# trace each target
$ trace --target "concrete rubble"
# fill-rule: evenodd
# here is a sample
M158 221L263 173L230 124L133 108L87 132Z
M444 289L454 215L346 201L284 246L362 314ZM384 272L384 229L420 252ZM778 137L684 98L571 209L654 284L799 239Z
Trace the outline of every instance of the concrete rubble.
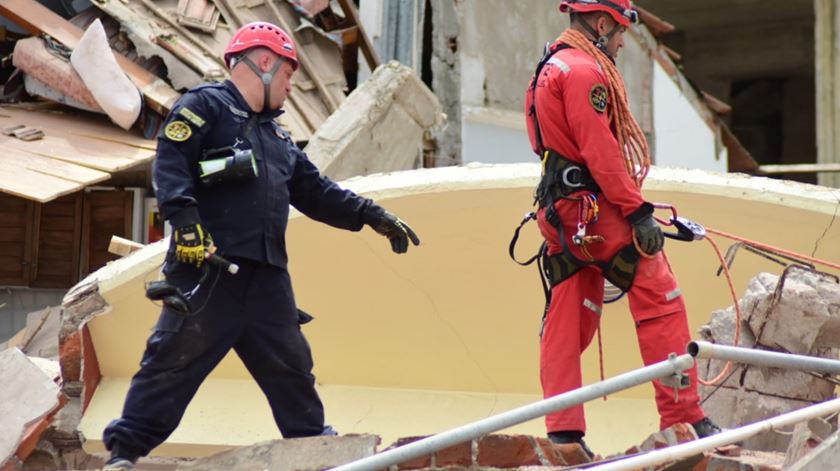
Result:
M20 350L14 347L0 353L0 381L4 386L0 390L0 415L3 419L3 425L0 429L0 469L13 469L14 463L27 459L50 417L63 403L64 397L54 379L35 364Z
M329 117L312 137L304 150L323 173L338 181L357 176L413 168L419 166L422 155L421 146L425 132L443 123L445 118L441 111L441 106L436 97L423 83L412 69L393 61L377 68L371 77L350 94L338 110Z
M7 463L3 471L29 469L52 470L75 469L98 469L107 457L102 454L89 455L80 449L84 438L76 431L85 395L81 363L85 320L108 310L93 284L87 284L68 295L59 320L57 309L32 314L30 323L39 326L29 345L39 352L53 353L58 350L58 339L62 340L62 380L69 402L58 411L64 397L50 375L42 372L18 349L8 349L0 358L0 381L9 374L19 375L22 367L37 380L27 395L42 397L39 408L19 423L30 424L51 414L56 414L48 428L45 423L37 434L28 436L29 446L23 459L12 456L20 440L3 436ZM366 457L380 451L408 444L423 437L404 437L388 447L378 447L380 439L374 435L348 435L337 437L314 437L290 440L277 440L236 448L199 459L160 458L154 457L140 459L138 470L187 471L222 469L254 470L269 469L307 470L324 469ZM723 447L672 463L667 463L648 469L660 471L671 470L714 471L727 470L782 470L789 466L804 470L818 469L839 452L838 433L834 424L816 419L796 426L784 445L774 437ZM400 464L391 469L562 469L591 462L578 445L555 445L543 437L493 434ZM783 371L761 376L769 381L745 383L746 374L740 375L742 383L729 381L709 398L711 414L735 410L734 418L714 417L723 425L732 427L817 401L820 397L812 391L798 393ZM697 436L689 424L677 424L671 428L652 434L643 442L620 455L595 458L609 461L694 440ZM786 278L782 298L796 292L810 301L808 286L818 293L829 293L824 277L808 272L791 272ZM761 306L773 294L777 277L763 274L754 279L741 303L744 307ZM734 317L721 310L703 330L704 337L731 341ZM745 314L742 344L757 345L750 323L749 314ZM16 390L0 404L15 404L21 393ZM53 337L53 346L38 336L43 332ZM784 303L776 301L776 306L797 306L790 297ZM830 343L830 335L811 336ZM710 366L706 363L701 374L708 374ZM718 371L722 365L712 364L711 371ZM4 365L16 365L14 373ZM800 379L808 381L814 379L806 375ZM784 310L774 315L786 315Z
M834 277L805 269L794 267L786 270L781 277L765 273L760 274L751 281L744 296L739 302L742 318L738 346L837 359L840 340L836 326L840 319L840 286ZM730 372L718 386L701 386L701 394L705 399L703 406L709 415L723 427L730 428L748 424L833 398L835 389L835 383L806 372L740 365L732 365ZM735 311L732 307L713 313L711 322L701 328L701 335L706 341L733 346L735 329ZM792 435L769 432L744 441L743 448L766 451L786 451L790 444ZM726 363L718 360L698 360L699 377L709 380L719 375Z

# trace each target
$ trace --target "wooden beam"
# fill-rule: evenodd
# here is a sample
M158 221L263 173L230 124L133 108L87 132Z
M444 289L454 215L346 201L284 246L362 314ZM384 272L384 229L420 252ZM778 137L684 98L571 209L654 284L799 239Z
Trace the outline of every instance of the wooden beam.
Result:
M339 3L347 18L351 19L352 23L358 28L359 34L361 41L361 49L368 65L369 69L373 72L380 64L380 60L376 51L371 42L369 37L366 33L355 6L350 0L339 0Z
M330 113L338 109L338 105L323 82L318 75L315 67L307 53L301 45L297 44L297 57L301 66L309 76L311 80L315 83L318 90L327 106ZM271 10L277 21L279 26L290 34L294 31L282 15L274 0L265 0Z
M74 49L79 43L84 31L69 22L34 0L0 0L0 13L33 34L46 33L69 48ZM180 96L180 95L161 79L119 53L114 52L117 62L143 94L149 106L158 113L165 115Z

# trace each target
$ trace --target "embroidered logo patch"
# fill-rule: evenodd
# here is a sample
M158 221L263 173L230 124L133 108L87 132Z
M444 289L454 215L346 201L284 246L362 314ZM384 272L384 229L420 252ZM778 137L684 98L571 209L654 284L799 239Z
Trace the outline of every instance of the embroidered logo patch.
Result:
M599 113L605 112L608 102L608 92L605 86L599 83L593 86L590 92L590 102L595 110Z
M185 141L191 137L192 131L189 125L183 121L171 121L165 128L164 133L166 137L173 141L180 142Z
M179 110L179 114L183 116L197 127L200 128L205 124L205 120L193 112L193 111L186 107L184 107Z

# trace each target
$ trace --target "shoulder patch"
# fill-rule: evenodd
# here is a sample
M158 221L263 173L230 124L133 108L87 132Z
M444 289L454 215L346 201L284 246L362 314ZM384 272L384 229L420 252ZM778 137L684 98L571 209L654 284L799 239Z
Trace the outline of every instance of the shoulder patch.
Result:
M165 128L164 133L166 137L175 142L182 142L188 140L192 134L192 130L188 124L183 121L177 120L169 123Z
M200 128L205 124L205 120L193 112L193 111L186 107L183 107L177 112L184 117L197 127Z
M604 113L607 107L608 103L608 92L606 87L603 84L599 83L594 85L591 89L590 94L590 102L594 109L599 113Z

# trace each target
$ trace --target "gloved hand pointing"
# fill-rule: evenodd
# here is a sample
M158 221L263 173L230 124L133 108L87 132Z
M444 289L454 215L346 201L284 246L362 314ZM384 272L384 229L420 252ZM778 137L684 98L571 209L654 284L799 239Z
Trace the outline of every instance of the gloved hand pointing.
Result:
M196 223L175 229L174 239L176 247L175 256L177 261L184 263L193 264L200 268L205 259L205 252L213 243L211 236L203 228L200 223Z
M630 215L629 219L633 229L633 236L639 250L645 255L651 256L662 250L664 243L664 235L659 225L653 217L653 206L649 203L645 203L636 211Z
M409 240L416 246L420 244L420 240L410 226L399 218L393 215L380 206L372 203L363 210L362 217L362 222L370 226L378 233L388 238L391 243L392 249L395 253L407 253Z

